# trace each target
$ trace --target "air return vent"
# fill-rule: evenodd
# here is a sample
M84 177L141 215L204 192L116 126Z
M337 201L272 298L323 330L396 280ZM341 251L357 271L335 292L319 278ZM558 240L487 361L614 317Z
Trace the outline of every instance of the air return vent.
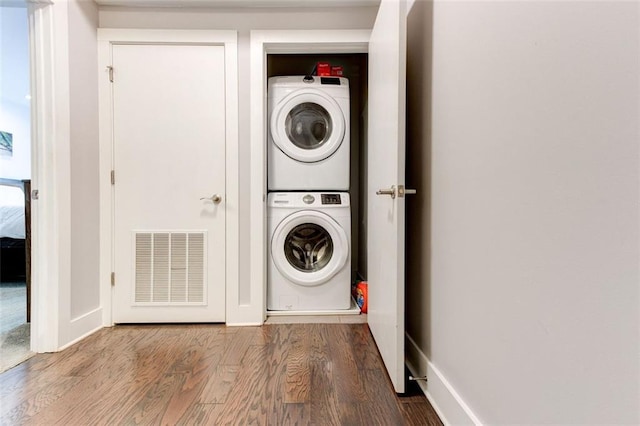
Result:
M162 232L134 232L135 246L135 305L158 304L167 305L204 304L205 296L205 232L183 232L166 231Z

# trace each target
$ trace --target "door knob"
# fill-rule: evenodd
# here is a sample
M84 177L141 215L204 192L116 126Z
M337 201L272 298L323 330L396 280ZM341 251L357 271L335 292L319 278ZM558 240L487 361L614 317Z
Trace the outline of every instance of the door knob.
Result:
M222 200L222 198L219 194L215 194L210 197L204 197L199 199L202 200L209 200L215 204L219 204Z
M403 186L405 185L399 185L398 188L398 197L403 197L406 195L412 195L417 193L416 189L408 189Z
M396 190L395 186L390 187L392 188L386 189L381 189L377 191L376 192L377 195L390 195L392 199L395 199L396 195Z
M381 189L375 192L378 195L390 195L393 200L396 196L396 194L399 198L403 198L406 195L416 194L418 192L414 189L408 189L403 186L405 185L398 185L397 192L395 185L388 189Z

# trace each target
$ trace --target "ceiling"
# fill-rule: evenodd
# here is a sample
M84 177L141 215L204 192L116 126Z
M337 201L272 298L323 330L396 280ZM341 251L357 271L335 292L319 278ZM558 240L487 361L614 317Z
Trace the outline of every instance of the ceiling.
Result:
M198 8L286 8L290 7L297 8L355 7L364 6L378 6L381 0L93 0L101 6L151 7L175 7Z
M138 7L207 8L223 8L227 9L244 8L323 8L346 7L376 7L380 5L380 0L94 0L99 6ZM0 0L0 7L26 7L27 0ZM28 0L32 3L42 3L47 4L53 2L50 0Z

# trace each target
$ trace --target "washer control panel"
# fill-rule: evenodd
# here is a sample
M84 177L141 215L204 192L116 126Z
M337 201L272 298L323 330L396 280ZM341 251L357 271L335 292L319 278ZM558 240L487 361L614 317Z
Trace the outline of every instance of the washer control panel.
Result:
M324 205L338 205L342 204L341 201L340 194L321 194L321 204Z

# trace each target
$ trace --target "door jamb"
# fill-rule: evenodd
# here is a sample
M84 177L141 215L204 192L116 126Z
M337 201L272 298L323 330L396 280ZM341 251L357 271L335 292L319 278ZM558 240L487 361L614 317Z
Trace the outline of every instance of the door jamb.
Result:
M119 43L123 44L140 43L156 44L167 43L221 45L225 47L226 136L225 147L226 179L225 200L226 213L225 252L226 261L225 312L226 323L237 322L238 311L237 294L239 270L239 245L238 134L238 89L237 32L232 30L168 30L102 29L98 30L99 115L100 177L100 272L101 299L103 303L103 326L113 326L113 303L111 279L114 263L113 187L111 183L111 170L113 169L112 92L108 69L112 62L111 45Z

